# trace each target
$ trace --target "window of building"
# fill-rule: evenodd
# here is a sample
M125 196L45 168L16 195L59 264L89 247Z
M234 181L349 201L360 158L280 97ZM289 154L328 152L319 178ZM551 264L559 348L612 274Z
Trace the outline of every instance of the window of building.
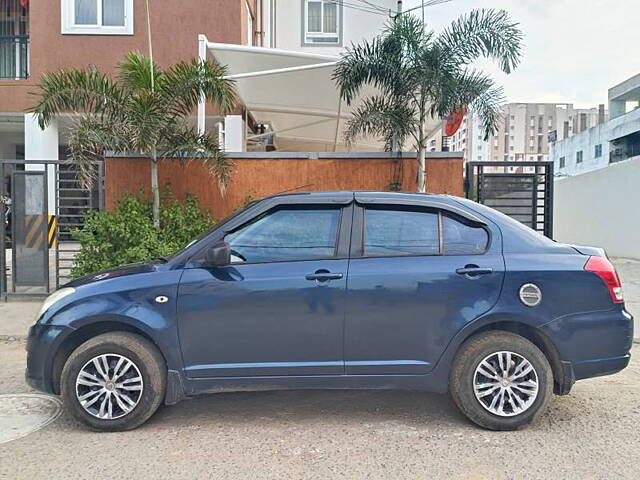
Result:
M576 162L577 164L582 163L583 159L583 151L578 151L576 154Z
M125 35L133 35L133 0L62 0L62 26L61 33L66 34Z
M251 262L286 261L291 260L325 258L334 256L339 222L341 214L340 209L334 208L310 208L298 209L281 209L273 211L243 226L239 229L225 236L225 241L229 243L233 255L242 261Z
M598 158L602 156L602 144L599 144L595 145L595 155L594 153L595 158Z
M438 255L440 251L439 240L438 214L434 212L398 209L367 209L365 215L365 225L364 254L371 256L433 255Z
M565 166L566 160L564 156L559 158L559 167L560 169L565 168Z
M333 46L340 45L342 40L341 35L342 19L341 21L342 5L332 0L302 0L303 4L303 44L312 45L326 45Z

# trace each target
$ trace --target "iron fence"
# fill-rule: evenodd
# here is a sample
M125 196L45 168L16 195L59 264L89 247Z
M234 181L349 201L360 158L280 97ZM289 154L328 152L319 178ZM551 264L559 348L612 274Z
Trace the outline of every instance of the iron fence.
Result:
M553 162L538 161L528 161L506 162L470 162L466 163L465 192L466 197L500 211L550 238L553 234Z
M0 238L4 241L0 241L0 296L6 297L15 295L28 296L46 295L70 279L75 255L80 248L71 235L73 230L82 227L85 214L92 210L102 210L104 206L103 185L103 163L95 163L97 182L91 189L84 188L78 180L74 164L66 161L14 160L0 160Z

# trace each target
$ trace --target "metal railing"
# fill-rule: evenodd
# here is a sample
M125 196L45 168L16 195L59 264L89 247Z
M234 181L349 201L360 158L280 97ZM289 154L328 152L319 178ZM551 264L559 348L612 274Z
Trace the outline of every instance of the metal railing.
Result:
M0 298L11 296L40 296L48 294L69 280L79 246L70 233L75 229L82 228L84 215L91 210L102 210L104 206L103 185L104 171L102 162L95 165L97 181L94 187L89 190L82 187L78 181L75 164L62 160L12 160L0 159L0 240L0 285Z
M29 67L28 63L29 53L29 34L22 35L0 35L0 79L25 79L29 77Z
M25 79L29 77L29 5L27 1L23 0L0 0L0 79Z
M633 143L617 147L612 145L609 157L609 163L614 163L628 159L633 157L640 156L640 144Z

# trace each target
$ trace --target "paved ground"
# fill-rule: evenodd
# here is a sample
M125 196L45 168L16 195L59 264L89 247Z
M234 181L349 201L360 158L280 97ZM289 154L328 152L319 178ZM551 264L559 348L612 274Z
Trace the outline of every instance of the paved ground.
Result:
M568 397L554 397L548 413L526 431L503 433L489 432L474 427L455 409L449 397L417 392L372 391L305 391L222 394L192 399L172 407L163 407L144 427L129 433L100 434L88 431L65 413L49 425L24 437L1 443L17 432L0 431L0 479L136 478L235 479L252 478L462 478L466 479L537 478L568 478L585 479L638 478L640 467L640 345L635 345L630 367L617 375L578 382ZM0 375L0 401L23 402L32 401L15 395L32 392L23 380L25 357L23 335L38 307L38 303L12 302L0 305L0 340ZM616 264L622 277L629 310L640 318L640 261L616 260ZM37 404L38 419L20 419L33 428L43 422L43 405ZM0 430L7 425L0 417Z
M0 479L126 478L131 479L183 478L187 479L338 478L448 478L485 479L564 478L589 479L638 478L640 438L640 347L635 347L632 365L618 375L579 382L570 396L554 397L549 411L535 425L524 431L500 433L481 430L469 424L445 396L414 392L372 391L309 391L221 394L189 400L172 407L164 407L144 426L132 432L104 434L88 431L64 413L57 421L28 436L0 445ZM23 380L24 346L23 341L0 343L0 395L29 391Z

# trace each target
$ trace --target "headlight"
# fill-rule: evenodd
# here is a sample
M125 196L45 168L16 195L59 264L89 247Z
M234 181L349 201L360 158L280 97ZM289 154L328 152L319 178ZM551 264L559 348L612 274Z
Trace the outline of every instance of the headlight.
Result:
M75 292L75 288L70 287L66 287L58 290L46 298L42 305L42 306L35 319L35 322L51 307L57 302L67 296Z

